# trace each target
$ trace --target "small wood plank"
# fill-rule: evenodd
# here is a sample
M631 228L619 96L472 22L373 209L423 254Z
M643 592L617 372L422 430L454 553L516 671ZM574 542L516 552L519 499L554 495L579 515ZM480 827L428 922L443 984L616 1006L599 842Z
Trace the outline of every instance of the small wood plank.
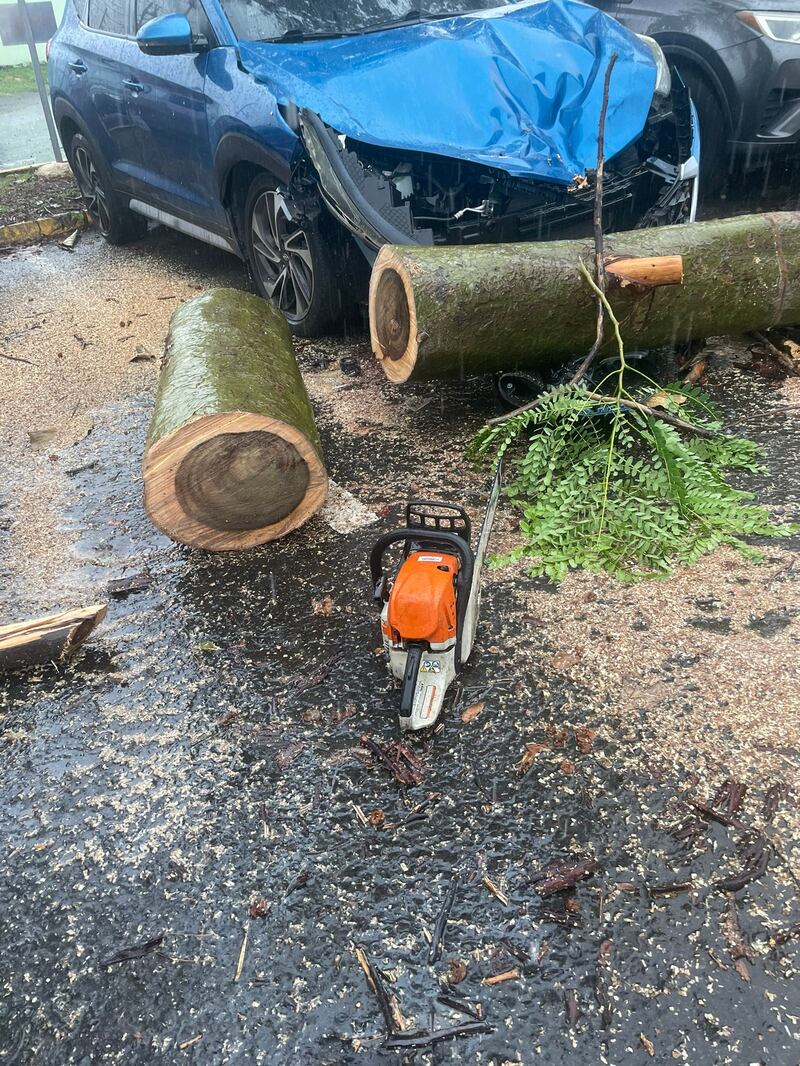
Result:
M85 608L79 608L10 624L0 627L0 673L6 672L49 661L64 662L80 647L106 615L107 608L105 604L95 604Z

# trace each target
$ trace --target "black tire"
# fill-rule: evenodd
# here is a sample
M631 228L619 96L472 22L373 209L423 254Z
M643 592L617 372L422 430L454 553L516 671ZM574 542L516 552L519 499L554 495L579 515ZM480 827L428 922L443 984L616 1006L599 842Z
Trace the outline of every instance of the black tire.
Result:
M106 168L87 139L81 133L76 133L69 144L68 153L69 162L87 209L91 212L96 221L99 230L108 243L115 245L125 244L143 238L147 231L147 219L130 211L111 185Z
M727 185L730 176L729 127L723 104L716 91L706 78L692 67L684 69L678 66L679 73L687 86L698 113L701 157L700 174L700 199L719 196Z
M341 242L334 219L321 213L317 218L296 216L289 194L269 175L263 174L254 180L249 189L244 210L244 232L249 263L254 283L260 295L274 304L285 316L293 332L301 336L313 337L323 335L342 320L345 305L344 288L339 281L344 265L341 260Z

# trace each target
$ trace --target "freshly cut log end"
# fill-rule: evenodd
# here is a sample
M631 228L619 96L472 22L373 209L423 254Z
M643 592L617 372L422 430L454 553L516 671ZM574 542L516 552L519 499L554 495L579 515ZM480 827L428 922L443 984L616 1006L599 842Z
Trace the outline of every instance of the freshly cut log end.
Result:
M293 355L288 327L277 311L258 297L232 290L213 290L178 308L171 323L164 367L154 410L144 468L145 506L152 523L177 542L211 550L245 549L281 537L306 521L325 501L328 484L317 433L304 385Z
M105 617L107 608L105 604L97 604L84 608L78 608L0 627L0 673L48 662L60 663L70 658Z
M413 374L419 348L417 333L416 303L406 267L390 245L382 248L374 264L370 282L369 301L370 334L373 351L381 362L387 377L394 382L404 382Z

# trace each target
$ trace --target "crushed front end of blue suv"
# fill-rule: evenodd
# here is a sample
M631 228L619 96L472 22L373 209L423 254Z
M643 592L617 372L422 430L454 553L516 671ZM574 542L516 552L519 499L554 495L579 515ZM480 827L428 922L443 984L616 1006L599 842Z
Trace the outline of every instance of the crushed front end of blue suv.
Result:
M203 17L201 34L173 12L140 25L139 12L154 0L129 0L129 37L108 46L115 71L125 60L130 101L123 91L108 110L114 125L113 141L125 152L125 129L137 140L138 160L107 159L100 145L111 143L88 110L100 96L71 94L63 66L89 65L92 47L105 47L91 25L93 6L108 0L88 0L88 14L62 24L52 52L54 109L63 131L78 132L76 153L65 144L82 188L110 218L115 210L138 213L233 250L249 262L258 290L277 304L297 331L318 334L336 322L349 298L366 296L366 266L385 242L423 245L543 240L591 233L599 123L605 74L613 54L618 56L611 81L605 136L604 221L608 231L689 221L695 213L699 151L688 91L670 72L658 45L576 0L531 0L492 7L493 0L431 0L427 12L409 11L401 0L354 0L310 6L299 0L175 0ZM170 164L169 109L181 104L181 76L191 81L191 144L176 112L173 148L184 156ZM103 232L134 232L110 221ZM203 99L205 126L195 118ZM141 75L134 58L144 52Z

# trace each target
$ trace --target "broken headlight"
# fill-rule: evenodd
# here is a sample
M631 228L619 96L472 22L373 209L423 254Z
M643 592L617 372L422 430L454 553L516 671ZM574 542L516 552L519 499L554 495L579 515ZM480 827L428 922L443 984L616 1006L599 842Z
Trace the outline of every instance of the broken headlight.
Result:
M664 53L657 41L650 37L645 35L637 35L642 42L650 49L656 64L656 85L654 91L656 95L664 96L668 96L671 90L672 79L670 70Z

